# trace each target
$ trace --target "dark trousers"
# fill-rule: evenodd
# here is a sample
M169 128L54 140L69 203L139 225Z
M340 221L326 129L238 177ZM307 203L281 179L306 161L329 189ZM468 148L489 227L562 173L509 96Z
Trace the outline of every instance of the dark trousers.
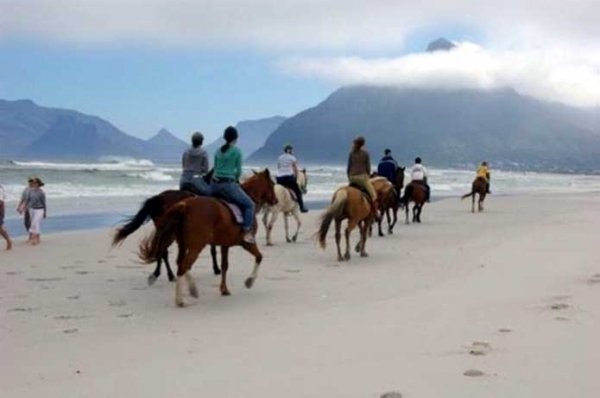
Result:
M302 193L295 177L293 176L281 176L276 178L277 183L281 185L294 191L301 209L305 209L303 200Z

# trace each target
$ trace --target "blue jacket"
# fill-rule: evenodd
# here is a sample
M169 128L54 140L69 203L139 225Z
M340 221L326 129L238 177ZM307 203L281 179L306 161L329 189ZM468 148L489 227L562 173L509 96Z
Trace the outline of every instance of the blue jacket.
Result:
M396 171L398 167L397 162L390 156L384 156L381 160L378 165L377 172L379 176L386 177L391 183L395 183Z

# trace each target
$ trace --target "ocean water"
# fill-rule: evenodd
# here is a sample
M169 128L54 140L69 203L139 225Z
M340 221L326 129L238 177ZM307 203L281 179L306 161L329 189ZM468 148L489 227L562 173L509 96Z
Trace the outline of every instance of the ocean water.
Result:
M44 188L47 196L49 216L72 220L75 215L96 215L92 224L98 225L99 215L106 215L105 219L115 220L136 211L143 200L164 190L177 188L180 171L180 165L156 164L148 160L113 158L107 158L95 163L63 163L6 161L0 162L0 183L4 186L7 196L7 219L12 220L18 218L15 208L27 178L32 175L41 177L46 184ZM502 171L492 169L492 190L495 195L544 192L585 192L600 191L600 176L584 175ZM311 208L328 201L336 188L346 183L344 167L306 165L308 176L308 193L306 198ZM469 191L474 174L473 170L438 169L429 168L433 199L459 196ZM252 168L248 167L245 171L248 175ZM253 167L256 171L262 167Z

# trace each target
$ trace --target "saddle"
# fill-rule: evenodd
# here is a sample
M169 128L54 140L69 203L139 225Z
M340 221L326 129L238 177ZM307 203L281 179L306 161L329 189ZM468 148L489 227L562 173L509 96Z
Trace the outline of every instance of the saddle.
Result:
M353 188L358 189L365 198L366 198L370 203L373 199L367 190L363 188L363 187L353 183L350 183L349 186Z
M223 198L215 196L212 198L216 199L228 208L236 223L240 225L243 224L243 217L242 212L239 206L233 203L229 202ZM197 196L204 196L197 190L193 184L187 183L183 183L180 189L183 191L187 191Z

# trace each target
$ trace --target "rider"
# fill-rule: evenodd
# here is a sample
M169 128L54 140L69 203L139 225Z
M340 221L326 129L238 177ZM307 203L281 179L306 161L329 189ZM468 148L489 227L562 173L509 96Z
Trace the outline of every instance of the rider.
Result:
M297 181L298 175L297 159L293 154L293 147L288 143L284 148L284 153L279 156L277 166L277 178L276 176L277 183L292 190L296 195L301 212L305 213L309 211L305 207L303 200L302 193Z
M395 184L396 174L397 168L398 170L398 165L395 159L391 155L391 149L385 149L384 156L380 161L378 165L377 174L388 179L392 184Z
M425 188L426 196L426 201L430 201L430 188L427 182L428 177L426 168L422 165L422 161L420 157L415 158L415 164L411 167L410 171L411 179L411 184L415 183L420 185ZM409 185L407 188L404 199L408 199L410 194L412 190L412 186Z
M180 180L180 189L183 189L185 184L192 184L198 193L205 196L209 196L211 193L210 185L206 183L203 177L209 170L209 161L207 152L202 147L204 139L203 135L199 131L192 134L191 139L192 147L186 150L182 156L182 174Z
M490 181L491 177L489 167L487 162L483 161L477 170L476 175L477 178L483 178L486 182L486 190L488 194L491 194L490 187Z
M376 214L377 210L376 200L377 196L376 192L370 181L371 166L369 153L363 148L365 144L365 139L362 137L357 137L353 142L353 146L348 158L347 171L348 178L350 183L360 187L369 194L373 213Z
M256 243L253 233L253 228L255 213L255 204L242 188L238 181L242 172L242 153L235 145L238 138L238 132L234 127L230 126L224 130L224 139L226 143L216 152L214 158L213 195L221 196L240 206L243 214L243 222L242 227L244 232L243 241L252 244Z

